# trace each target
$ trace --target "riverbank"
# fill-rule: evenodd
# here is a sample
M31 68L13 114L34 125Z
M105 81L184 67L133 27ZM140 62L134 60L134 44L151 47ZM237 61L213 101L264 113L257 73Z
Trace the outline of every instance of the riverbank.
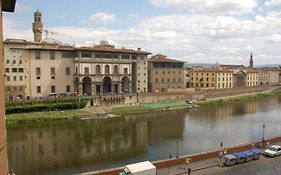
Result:
M205 152L197 154L189 155L182 156L178 158L173 158L151 162L156 166L157 170L157 174L161 175L172 174L185 174L187 173L186 166L186 157L189 157L191 161L189 165L189 167L194 167L191 165L196 164L196 171L201 170L199 169L204 169L217 166L219 162L218 157L220 150L216 150L209 152ZM228 154L230 154L234 152L238 152L248 150L253 148L254 147L256 148L261 146L263 141L259 141L254 143L249 143L232 147L228 147L227 149ZM85 173L82 175L117 175L125 167L119 167L117 168L99 171ZM265 140L270 144L279 143L281 142L281 136L277 137ZM194 168L193 171L195 170Z
M120 115L124 116L124 115L145 113L150 112L154 112L179 109L188 108L199 107L195 103L191 104L188 104L184 101L179 100L172 102L164 102L144 104L139 104L122 106L102 107L87 107L83 109L62 110L56 111L35 112L7 114L6 119L7 124L21 123L36 122L40 122L60 120L80 118L80 117L87 116L95 117L104 114L104 115L111 114ZM281 96L281 90L276 91L272 91L268 90L270 91L259 92L247 94L242 94L231 96L226 96L214 98L210 98L205 101L195 102L203 106L212 105L217 105L229 103L234 103L247 100L258 99L267 97L272 96Z

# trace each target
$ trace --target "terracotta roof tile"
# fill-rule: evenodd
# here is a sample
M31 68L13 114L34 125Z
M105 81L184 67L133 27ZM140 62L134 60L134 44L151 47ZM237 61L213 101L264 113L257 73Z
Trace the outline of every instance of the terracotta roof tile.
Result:
M168 56L159 54L157 55L152 56L149 60L148 58L148 61L153 62L162 62L177 63L183 63L185 62L181 61L173 59L171 59L166 57Z

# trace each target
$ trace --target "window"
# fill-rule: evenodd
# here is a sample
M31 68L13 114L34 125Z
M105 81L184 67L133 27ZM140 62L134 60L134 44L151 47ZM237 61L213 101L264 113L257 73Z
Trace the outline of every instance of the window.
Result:
M104 70L105 74L110 74L110 70L109 65L106 65L105 68L105 72Z
M124 68L124 74L128 74L128 68Z
M19 60L19 64L22 64L22 60Z
M164 82L164 78L163 77L161 81L162 81L163 84Z
M5 72L8 73L10 72L10 69L9 68L5 68Z
M41 54L40 51L36 50L35 53L35 59L40 59L41 58Z
M8 76L6 77L7 81L10 81L10 76Z
M55 86L53 84L51 87L51 93L55 93L56 91Z
M70 85L67 85L66 88L66 92L70 92Z
M54 51L50 51L50 59L53 60L55 59L55 52Z
M81 58L91 58L92 57L92 53L90 52L82 52L81 56L83 57Z
M16 64L16 60L13 60L13 64Z
M36 70L36 75L39 76L41 75L41 69L37 67Z
M18 68L18 72L23 73L24 69L22 68Z
M10 60L6 60L6 64L9 64L10 62Z
M23 76L19 76L19 80L22 81L23 80Z
M66 67L65 70L66 75L70 75L70 67Z
M12 72L15 73L17 72L17 68L12 68Z
M167 82L170 83L170 78L167 78Z
M179 84L181 82L181 78L179 78L178 80Z
M17 91L17 87L15 85L13 88L14 91Z
M23 91L23 87L21 85L19 88L19 91Z
M16 81L17 79L17 77L15 76L13 76L13 81Z
M41 93L41 86L37 86L37 87L36 90L37 88L37 93Z
M96 74L100 74L101 73L100 70L100 65L96 65Z
M87 74L89 74L89 67L85 67L84 69L84 73Z
M11 91L11 87L7 87L7 91Z
M118 74L118 66L116 64L114 67L114 74Z
M155 82L158 83L158 79L156 77Z
M55 68L53 67L50 68L51 79L55 79Z
M165 74L165 71L163 71L163 74Z

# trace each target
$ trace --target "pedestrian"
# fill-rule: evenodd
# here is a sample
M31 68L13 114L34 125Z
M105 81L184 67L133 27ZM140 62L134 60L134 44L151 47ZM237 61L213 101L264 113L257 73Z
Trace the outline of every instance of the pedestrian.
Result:
M253 143L251 145L253 150L255 147L255 142L251 142Z
M223 155L223 151L221 150L219 153L219 158L221 159Z
M185 159L186 163L186 169L188 169L188 166L191 160L191 158L190 157L186 157Z
M227 155L227 148L225 148L224 151L224 155Z

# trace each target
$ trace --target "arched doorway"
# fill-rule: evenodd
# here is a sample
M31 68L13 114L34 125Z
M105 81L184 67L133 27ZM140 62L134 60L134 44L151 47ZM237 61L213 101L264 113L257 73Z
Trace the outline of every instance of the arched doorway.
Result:
M127 76L124 76L122 79L122 92L125 93L129 93L130 80L129 79Z
M91 83L91 79L88 77L84 77L82 81L83 81L83 95L91 95L92 93L91 88L92 90Z
M105 95L111 92L111 87L112 85L111 78L107 76L108 77L104 77L103 82L103 91Z
M77 76L74 81L74 92L78 93L79 92L79 88L78 90L79 86L79 79Z

